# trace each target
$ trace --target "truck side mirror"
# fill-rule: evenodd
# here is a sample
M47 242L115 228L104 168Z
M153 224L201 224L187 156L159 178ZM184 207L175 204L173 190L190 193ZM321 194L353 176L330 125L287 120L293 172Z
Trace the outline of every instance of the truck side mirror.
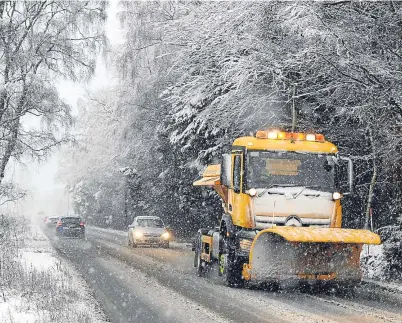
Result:
M340 159L339 172L338 177L339 175L339 184L341 191L343 195L348 195L353 193L354 184L353 176L354 178L353 171L353 163L351 159L347 157L342 157L341 155Z
M229 187L231 186L231 155L229 154L223 154L222 159L220 179L222 185Z

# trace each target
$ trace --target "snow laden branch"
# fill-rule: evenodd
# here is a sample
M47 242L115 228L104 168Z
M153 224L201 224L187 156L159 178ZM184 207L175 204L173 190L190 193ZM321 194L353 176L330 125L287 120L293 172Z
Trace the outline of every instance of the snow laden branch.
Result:
M22 190L11 183L2 183L4 184L0 184L0 206L10 202L16 202L26 196L26 191Z

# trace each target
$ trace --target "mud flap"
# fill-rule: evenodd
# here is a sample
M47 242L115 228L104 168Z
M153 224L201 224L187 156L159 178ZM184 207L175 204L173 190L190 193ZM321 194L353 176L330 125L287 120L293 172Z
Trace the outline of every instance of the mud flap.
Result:
M243 269L243 275L246 279L257 282L267 282L289 280L359 281L361 277L360 264L360 252L364 243L379 244L381 239L376 235L366 230L315 228L277 227L261 231L256 237L252 245L248 264Z

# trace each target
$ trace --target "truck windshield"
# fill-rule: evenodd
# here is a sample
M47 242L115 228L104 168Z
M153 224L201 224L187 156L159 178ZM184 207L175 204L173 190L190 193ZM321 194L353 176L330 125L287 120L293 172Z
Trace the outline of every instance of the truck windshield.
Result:
M249 151L247 160L246 171L246 176L247 188L267 188L271 186L303 186L325 191L330 191L334 189L335 185L335 163L333 155L323 154L315 154L295 152L286 152L272 151L268 152L262 151Z

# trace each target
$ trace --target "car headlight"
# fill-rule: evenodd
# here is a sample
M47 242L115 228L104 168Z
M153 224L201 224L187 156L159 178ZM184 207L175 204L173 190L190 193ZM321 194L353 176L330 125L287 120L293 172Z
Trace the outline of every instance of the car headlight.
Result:
M138 231L136 231L135 233L134 231L134 236L137 238L139 238L143 236L143 233Z
M169 239L170 235L169 232L165 232L162 234L162 238L166 240Z

